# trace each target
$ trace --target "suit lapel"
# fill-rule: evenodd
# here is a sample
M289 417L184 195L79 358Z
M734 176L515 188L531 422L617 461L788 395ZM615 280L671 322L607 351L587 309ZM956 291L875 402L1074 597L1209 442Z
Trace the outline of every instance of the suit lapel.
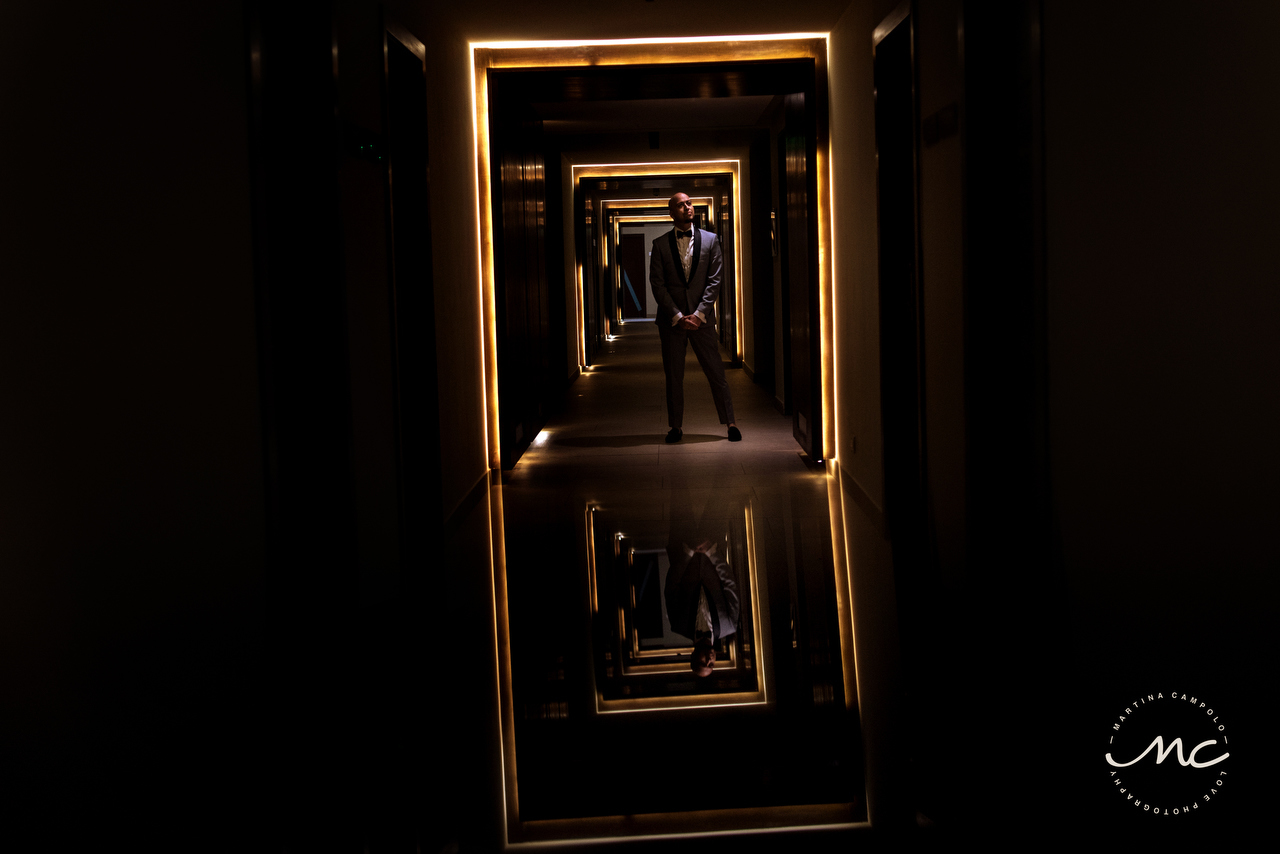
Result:
M689 279L691 280L695 278L697 273L700 256L702 230L693 225L693 253Z

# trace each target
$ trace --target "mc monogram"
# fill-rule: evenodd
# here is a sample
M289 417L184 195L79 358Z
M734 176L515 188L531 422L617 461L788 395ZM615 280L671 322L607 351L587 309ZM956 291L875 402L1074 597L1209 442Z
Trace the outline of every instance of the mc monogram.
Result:
M1148 747L1135 758L1127 762L1117 762L1108 751L1105 757L1108 763L1115 767L1128 767L1138 762L1154 749L1156 750L1156 764L1161 764L1170 754L1176 751L1176 759L1184 767L1189 766L1197 768L1205 768L1216 764L1226 759L1231 754L1225 753L1209 761L1201 762L1196 761L1197 753L1203 748L1217 743L1216 739L1207 740L1196 745L1185 760L1182 755L1183 751L1181 738L1174 738L1167 748L1164 746L1162 737L1157 735Z

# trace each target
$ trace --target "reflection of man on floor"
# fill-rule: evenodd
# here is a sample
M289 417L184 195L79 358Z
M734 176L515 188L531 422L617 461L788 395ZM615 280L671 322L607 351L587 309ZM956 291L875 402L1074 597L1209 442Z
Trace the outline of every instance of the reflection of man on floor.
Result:
M668 548L670 564L665 593L668 617L673 631L694 641L694 653L690 668L701 678L710 675L715 658L715 642L734 635L740 614L740 603L733 572L726 562L716 554L715 547L709 540L692 549L682 542L674 542Z

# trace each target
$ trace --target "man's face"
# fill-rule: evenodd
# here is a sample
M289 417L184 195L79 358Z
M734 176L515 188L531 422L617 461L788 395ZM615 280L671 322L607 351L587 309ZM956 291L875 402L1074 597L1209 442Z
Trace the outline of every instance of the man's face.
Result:
M678 226L684 228L693 222L694 214L692 202L686 194L678 193L669 200L669 212L674 223Z
M709 646L700 646L695 649L691 668L696 676L705 677L710 675L712 671L712 667L716 659L715 651L713 647Z

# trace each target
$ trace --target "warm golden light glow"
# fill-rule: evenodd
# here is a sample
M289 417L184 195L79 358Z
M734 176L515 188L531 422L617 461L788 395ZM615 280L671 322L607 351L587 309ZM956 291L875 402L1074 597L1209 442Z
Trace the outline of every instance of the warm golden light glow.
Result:
M487 67L500 68L525 67L562 67L657 64L730 61L764 61L777 59L820 58L825 56L827 36L824 32L727 36L638 38L610 40L516 41L475 42L470 45L473 53L482 55Z
M783 34L594 40L473 42L469 45L478 233L479 345L486 401L485 437L491 469L500 469L497 343L487 69L761 61L780 59L814 59L818 66L819 98L826 98L827 33ZM491 488L493 595L502 725L501 741L504 767L504 844L517 848L543 840L605 840L625 836L681 837L735 833L772 824L765 832L808 826L867 827L866 821L849 822L849 805L833 804L521 822L517 799L514 730L500 485ZM819 283L820 375L823 434L819 440L824 458L835 459L834 305L836 292L832 232L831 166L825 124L817 141L817 184ZM688 163L656 162L616 164L573 164L574 186L579 178L731 171L734 200L734 260L738 359L743 357L741 200L738 160ZM843 514L832 511L832 525L840 524L837 571L846 581L840 601L842 652L852 637L847 564L844 560ZM580 368L586 369L584 269L577 263L574 300L576 344ZM586 515L587 557L592 578L591 605L598 608L594 561L594 518L590 508ZM758 606L755 610L757 656L768 656L768 623ZM845 658L846 699L857 695L850 685L853 654L851 648ZM754 519L747 507L748 551L754 556L755 540ZM753 557L750 585L754 602L760 603ZM768 667L766 660L759 668L761 692Z
M501 470L501 458L498 417L499 413L497 366L497 333L494 302L495 291L492 248L492 209L489 164L488 109L486 75L473 61L471 72L473 108L473 131L476 154L476 178L478 211L480 291L481 357L487 394L487 410L486 435L489 453L489 465L492 470Z
M731 172L736 175L736 171L739 161L734 159L690 161L652 161L594 164L572 164L572 174L575 185L580 178L615 177L629 177L659 175L675 175ZM666 200L655 200L665 205Z
M513 834L509 849L542 847L549 842L564 845L571 840L572 844L586 846L618 842L618 837L642 837L647 840L673 840L724 836L781 834L812 829L818 826L829 832L871 827L868 821L848 821L850 804L821 804L693 811L543 820L525 822Z
M618 247L620 240L620 227L624 222L639 223L652 222L667 223L671 222L669 214L623 214L610 216L610 210L615 209L666 207L666 199L645 199L619 200L603 200L597 213L600 223L613 221L612 244L604 240L600 241L600 256L601 269L610 269L609 260L610 247ZM612 283L616 293L620 293L621 286L620 263L612 265ZM714 198L707 196L700 196L691 199L695 205L706 204L710 212L714 210ZM621 300L615 300L615 310L621 324Z
M583 288L583 267L579 262L576 266L576 286L574 290L574 300L575 312L577 321L575 325L576 347L578 367L580 371L584 369L586 365L584 328L585 317L581 299Z
M501 484L493 483L488 490L488 508L491 537L489 558L493 569L489 579L493 596L493 625L501 725L500 741L505 777L503 796L504 802L503 821L509 826L518 819L518 800L514 724L514 707L510 691L504 689L511 684L509 616L507 606L505 539Z
M638 199L610 199L602 200L601 204L606 208L661 208L666 212L669 200L654 198L640 198ZM704 196L694 199L695 205L699 199L704 203L710 203L711 197ZM663 213L660 218L669 221L669 214Z
M832 343L834 310L833 264L834 248L832 238L831 221L829 160L824 146L818 145L816 170L820 178L817 182L819 294L820 356L820 382L822 398L822 431L821 444L823 459L832 459L836 454L835 432L834 371L834 355Z
M772 672L772 641L765 601L761 598L759 584L753 505L749 502L745 508L745 528L747 540L748 577L753 605L753 626L758 673L759 689L767 703L769 695L768 681Z
M769 41L796 41L820 39L826 40L828 33L786 33L782 34L761 34L710 36L659 37L643 37L607 40L518 40L470 43L473 49L480 48L500 50L513 50L529 48L544 49L590 47L693 44L691 45ZM568 66L575 63L564 61L555 64Z
M832 537L836 598L836 604L839 626L845 705L847 709L855 709L858 703L858 688L856 678L856 649L852 623L851 590L847 544L845 538L843 503L838 462L830 460L828 465L829 473L826 478L828 495L829 521Z
M621 238L621 228L624 224L665 223L671 222L669 215L649 214L632 214L609 216L608 212L613 204L623 208L632 207L652 207L655 200L631 200L620 202L609 200L602 203L604 214L601 219L613 222L611 247L619 247ZM615 301L615 311L619 325L628 321L622 317L621 278L621 264L620 260L612 266L612 285L618 297ZM608 258L609 246L602 239L601 244L602 266L608 269ZM695 207L698 202L710 203L710 197L700 197L695 200ZM614 340L614 336L609 336L607 340Z
M496 364L496 326L494 322L491 202L489 175L487 73L489 68L572 67L813 58L822 67L820 95L825 95L825 69L829 33L778 33L740 35L636 38L605 40L512 40L470 42L474 134L476 146L477 199L479 206L481 288L485 381L490 397L488 409L488 437L492 467L500 467ZM818 147L818 182L820 283L821 377L823 416L823 455L834 455L834 391L830 312L834 283L832 279L829 192L830 177L825 150L827 139L821 138ZM743 357L742 310L736 311L738 359ZM672 164L645 163L611 165L627 170L658 165L670 172ZM735 217L735 257L741 257L740 215ZM741 212L737 164L734 160L735 210ZM579 176L579 170L597 168L603 164L574 165L574 182ZM737 283L741 291L741 262L736 262ZM585 342L580 342L581 362L585 364Z
M590 589L590 599L593 619L599 610L595 563L594 536L594 515L597 508L588 506L586 513L586 523L588 572Z
M617 227L623 224L630 223L659 223L670 222L669 218L657 216L637 215L615 216L615 235L617 235Z
M733 233L735 355L740 362L744 354L742 260L740 169L740 160L734 159L700 161L650 161L626 163L575 164L571 167L574 187L581 178L612 177L640 177L656 175L714 174L729 174L733 195ZM709 218L716 219L719 207L714 197L701 196L692 198L696 205L704 203L708 206ZM653 199L617 200L629 207L652 207L663 200ZM607 248L601 240L602 269L608 269ZM615 201L606 201L601 204L601 213Z

